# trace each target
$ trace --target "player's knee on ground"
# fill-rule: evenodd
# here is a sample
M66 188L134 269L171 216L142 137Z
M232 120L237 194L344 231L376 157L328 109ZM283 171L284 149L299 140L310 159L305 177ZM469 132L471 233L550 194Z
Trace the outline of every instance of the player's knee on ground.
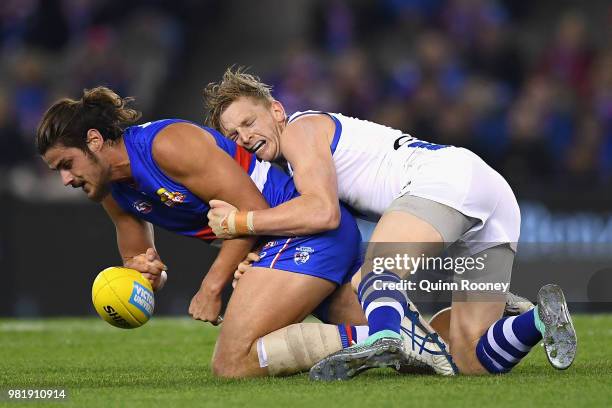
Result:
M220 377L232 377L236 375L239 370L239 366L236 360L232 358L231 353L225 352L219 352L219 348L217 346L215 352L213 356L211 364L212 370L213 375Z
M213 356L212 366L213 374L220 377L231 378L251 377L268 375L275 376L285 376L307 371L316 363L328 355L342 349L342 342L337 326L317 323L299 323L282 328L262 337L251 343L248 352L240 351L233 353L231 348L217 345Z
M212 360L212 371L215 376L232 378L243 377L247 377L261 375L257 370L256 335L249 335L249 331L245 327L245 332L238 336L234 336L229 339L221 333L215 347Z
M239 378L261 376L267 374L258 369L257 360L256 344L254 341L247 352L232 353L230 352L214 353L212 361L212 371L214 376L226 378Z

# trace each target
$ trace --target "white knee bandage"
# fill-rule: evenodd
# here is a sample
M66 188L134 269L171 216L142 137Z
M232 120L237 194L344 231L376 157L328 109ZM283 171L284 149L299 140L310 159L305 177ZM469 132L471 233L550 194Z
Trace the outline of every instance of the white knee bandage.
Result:
M271 333L257 340L257 349L260 367L268 367L268 373L273 376L289 375L309 370L314 364L330 354L342 349L342 344L337 326L317 323L294 324Z

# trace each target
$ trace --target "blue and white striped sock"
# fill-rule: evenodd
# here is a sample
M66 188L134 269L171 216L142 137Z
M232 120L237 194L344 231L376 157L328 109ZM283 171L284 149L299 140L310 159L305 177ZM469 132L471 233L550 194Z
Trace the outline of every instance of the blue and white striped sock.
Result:
M359 286L358 291L358 298L361 304L368 322L369 330L370 335L383 330L391 330L399 334L401 321L408 311L408 299L406 294L402 291L388 288L384 285L393 284L401 284L400 278L392 272L385 271L378 274L372 272L365 276Z
M507 373L527 355L533 346L542 340L542 334L537 326L543 327L538 320L537 307L518 316L503 318L492 325L480 339L476 348L476 354L478 359L485 369L491 373L498 374Z

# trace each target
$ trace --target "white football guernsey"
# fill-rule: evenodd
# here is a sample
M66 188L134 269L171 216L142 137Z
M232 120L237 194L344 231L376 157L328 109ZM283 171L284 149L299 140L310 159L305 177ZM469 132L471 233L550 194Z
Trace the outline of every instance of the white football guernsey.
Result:
M482 221L464 235L471 241L506 242L517 242L520 228L520 215L514 194L504 179L476 155L467 149L425 142L401 131L379 124L334 113L315 111L295 112L289 119L290 123L306 115L325 114L332 118L336 126L335 133L331 144L332 156L336 168L339 199L367 218L378 219L395 199L404 195L412 195L441 203L457 210L465 215Z

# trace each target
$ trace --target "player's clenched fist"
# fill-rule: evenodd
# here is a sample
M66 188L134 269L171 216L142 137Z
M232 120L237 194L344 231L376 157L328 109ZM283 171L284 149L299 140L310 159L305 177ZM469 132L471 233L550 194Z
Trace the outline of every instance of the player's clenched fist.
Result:
M205 285L202 285L197 293L192 298L189 308L189 313L194 319L209 322L214 325L219 325L222 321L220 314L222 303L220 294L214 293L208 290Z
M219 200L211 200L209 204L211 208L207 214L209 225L214 233L218 238L229 239L235 238L237 236L235 228L235 216L237 212L237 208L226 202Z
M124 266L138 271L150 282L154 290L157 291L162 289L167 279L167 267L161 260L157 251L153 248L148 248L146 253L140 254L128 259L124 261Z
M235 238L241 236L252 235L256 235L254 224L254 211L240 211L235 207L228 203L220 200L211 200L209 204L211 208L208 213L209 225L218 238L229 239Z

